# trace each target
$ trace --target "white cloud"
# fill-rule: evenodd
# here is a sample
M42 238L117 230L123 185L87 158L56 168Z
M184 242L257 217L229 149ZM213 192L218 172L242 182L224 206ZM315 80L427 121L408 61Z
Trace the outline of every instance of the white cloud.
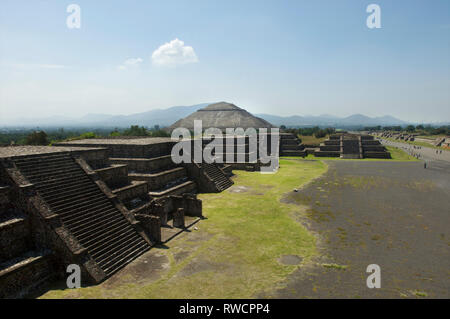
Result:
M143 59L141 58L128 58L123 64L118 66L118 69L121 70L126 70L130 68L134 68L139 66L143 61Z
M198 59L196 54L194 50L191 46L185 46L183 41L182 41L177 38L167 43L161 45L158 49L153 52L152 56L152 60L153 64L161 66L173 66L192 63L197 63Z

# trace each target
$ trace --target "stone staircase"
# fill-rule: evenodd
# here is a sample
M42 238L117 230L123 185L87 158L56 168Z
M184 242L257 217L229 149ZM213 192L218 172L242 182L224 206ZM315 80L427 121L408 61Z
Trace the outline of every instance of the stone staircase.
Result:
M362 156L360 146L360 141L357 139L345 139L345 138L341 140L342 150L341 158L351 158L355 159L362 158Z
M228 188L234 184L231 179L227 177L227 176L216 164L202 163L203 164L199 164L201 168L204 172L214 183L216 187L218 192L220 192Z
M110 276L147 250L150 246L107 196L68 153L58 153L12 159L15 165L28 181L34 185L38 193L49 207L53 213L58 215L65 227L88 252L91 257L104 272L106 276Z

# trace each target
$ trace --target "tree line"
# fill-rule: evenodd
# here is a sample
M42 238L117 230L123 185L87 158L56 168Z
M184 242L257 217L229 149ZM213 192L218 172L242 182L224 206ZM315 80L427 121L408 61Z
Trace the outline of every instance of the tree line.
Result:
M151 128L141 127L137 125L133 125L129 128L123 129L116 128L112 131L107 128L103 128L92 130L94 131L81 129L67 130L63 128L55 129L37 130L25 129L18 129L0 132L0 145L49 145L58 142L82 139L100 138L125 136L148 137L170 137L169 133L163 130L157 125Z
M437 127L433 127L430 125L409 125L405 127L399 126L376 126L366 127L362 130L369 131L391 131L402 132L415 133L423 135L450 135L450 125Z
M286 128L286 126L282 125L281 124L280 128L283 132L292 133L296 135L309 136L313 136L313 135L317 138L322 138L328 135L333 134L337 131L333 128L321 128L317 126L313 127L303 128Z

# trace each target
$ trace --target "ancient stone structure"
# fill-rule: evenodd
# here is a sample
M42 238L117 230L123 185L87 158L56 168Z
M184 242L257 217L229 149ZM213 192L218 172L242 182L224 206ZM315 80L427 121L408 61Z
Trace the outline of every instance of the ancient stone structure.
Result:
M243 128L244 130L248 128L253 128L257 130L263 128L269 129L275 126L260 118L254 116L245 110L236 106L236 105L224 102L212 104L176 122L169 127L170 132L176 128L186 128L190 130L194 130L194 120L201 120L203 129L212 128L217 128L223 130L227 128Z
M279 152L280 156L302 156L302 157L306 156L305 148L304 146L301 142L294 134L290 133L280 133L280 145Z
M176 164L171 155L175 142L169 138L117 138L77 140L58 143L51 147L0 147L0 298L24 296L43 284L66 276L66 267L71 264L80 265L83 284L96 284L106 279L155 245L166 242L202 218L202 202L195 197L198 192L221 192L232 185L232 169L258 170L271 164L265 160L270 156L277 158L280 148L278 134L273 135L269 132L250 137L238 135L182 140L192 146L191 161ZM228 118L217 128L238 127L270 128L272 125L231 104L219 103L200 111L204 120L217 117ZM197 149L202 154L209 153L212 161L193 161ZM286 137L288 151L299 151L297 140ZM234 147L228 147L231 140ZM218 122L210 122L211 127ZM255 137L256 144L251 143Z
M167 160L170 145L154 140L154 144L127 141L128 146L115 140L98 147L81 142L76 146L36 147L4 147L0 149L0 298L22 296L45 283L65 276L67 264L76 264L81 267L83 284L99 283L119 270L154 245L165 242L203 217L201 201L196 198L197 180L189 175L185 167L179 167ZM220 191L230 185L227 175L218 166L198 171L211 179L211 191Z
M386 131L379 134L380 137L389 138L397 140L406 141L415 141L415 140L419 134L414 134L399 132Z
M321 143L319 150L315 151L314 155L320 157L338 157L350 159L373 158L391 158L390 154L382 144L378 140L374 140L374 137L370 135L346 134L337 134L331 135L329 139Z

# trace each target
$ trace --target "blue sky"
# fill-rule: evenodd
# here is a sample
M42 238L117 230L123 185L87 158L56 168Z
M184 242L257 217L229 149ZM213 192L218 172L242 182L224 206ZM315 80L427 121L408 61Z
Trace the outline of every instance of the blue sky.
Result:
M169 1L55 1L2 0L0 4L0 116L4 119L16 117L79 116L90 113L128 114L177 105L187 105L218 101L232 102L252 112L285 115L330 114L342 116L358 113L374 116L389 114L405 120L424 122L450 120L450 0L421 1L417 0L361 1L354 0L306 1L215 1L211 0ZM66 26L67 6L74 3L81 7L81 29L70 29ZM368 29L366 7L373 2L381 7L381 29Z

